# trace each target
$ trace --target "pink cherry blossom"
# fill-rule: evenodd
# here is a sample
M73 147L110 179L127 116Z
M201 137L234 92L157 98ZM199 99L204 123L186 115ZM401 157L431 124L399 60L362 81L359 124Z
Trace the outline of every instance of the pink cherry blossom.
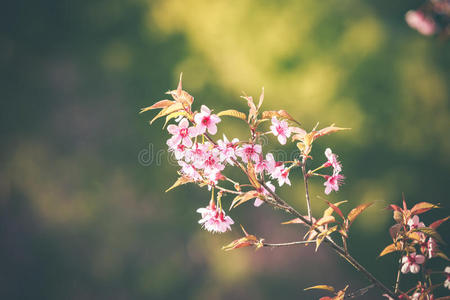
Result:
M218 151L212 151L217 149L213 149L206 154L206 156L201 165L200 168L205 170L205 172L209 172L222 171L225 167L222 163L221 165L218 155Z
M256 163L258 163L260 159L260 154L262 150L262 146L258 144L246 144L236 150L236 156L237 154L241 158L244 163L246 163L250 160Z
M197 136L197 133L194 127L189 127L189 121L184 118L180 121L179 126L172 124L167 127L168 132L172 134L173 135L167 142L168 145L173 148L179 144L181 143L187 147L191 147L192 146L192 142L191 138Z
M231 225L235 223L230 217L225 215L225 214L222 210L218 210L215 205L209 205L208 207L202 208L197 209L197 212L201 214L202 219L198 221L200 225L208 231L214 233L222 233L228 231L226 230L231 230Z
M215 125L221 121L221 120L217 115L213 114L211 114L211 110L207 107L205 105L201 105L201 112L196 114L194 118L198 132L198 134L204 134L207 130L210 134L214 135L217 131L217 126Z
M202 176L199 174L197 170L194 166L183 161L178 161L178 164L182 167L181 172L184 175L194 180L194 181L198 181L202 180Z
M273 134L278 137L278 141L283 145L286 144L287 138L289 138L291 134L291 128L289 127L287 122L283 120L281 121L276 118L277 117L272 117L272 124L270 128Z
M426 16L423 12L419 10L415 11L411 10L406 13L405 18L405 19L407 23L411 28L415 29L420 33L427 36L431 35L435 33L437 27L433 19Z
M185 156L187 148L186 146L180 143L174 147L169 147L169 152L173 152L175 156L176 160L180 160Z
M286 168L282 165L277 167L276 167L274 171L271 175L271 177L278 180L278 183L280 187L285 183L289 185L291 185L291 183L288 177L290 169Z
M337 174L341 172L342 168L341 169L341 164L337 159L337 155L332 153L332 151L329 147L325 150L325 154L328 159L328 161L322 166L324 167L328 167L332 166L333 168L333 174Z
M448 288L450 291L450 266L447 266L444 271L444 272L446 275L447 276L445 281L444 282L444 287Z
M339 190L339 186L342 185L342 182L345 177L343 175L337 174L333 174L335 175L329 176L325 175L326 181L324 184L325 188L325 194L328 195L333 190L337 192Z
M426 258L422 255L417 255L415 252L403 257L402 259L402 263L403 265L401 269L401 272L405 274L409 272L413 273L414 274L418 273L420 269L419 265L424 263Z
M209 150L212 146L212 144L208 142L202 144L200 143L195 143L193 147L191 149L187 149L185 154L185 158L186 162L191 162L196 165L197 169L199 164L200 166L206 158L206 156Z
M265 188L261 186L257 191L261 194L265 196L270 196L270 194ZM257 197L254 202L254 206L257 207L258 207L264 203L265 202L258 197ZM273 192L275 192L275 186L269 181L265 183L269 189Z
M239 141L239 139L235 138L230 142L224 134L223 136L223 140L218 140L217 144L218 144L217 150L218 149L219 150L220 160L222 162L226 161L229 164L233 166L234 164L233 160L237 159L235 151L237 146L237 144Z
M416 215L413 216L413 217L408 220L407 224L410 228L410 230L417 229L417 228L421 228L425 227L425 226L423 222L419 222L419 217Z
M266 166L266 171L268 174L272 174L275 170L278 167L282 165L282 163L280 162L275 161L274 157L272 153L268 153L266 156L266 161L265 168Z

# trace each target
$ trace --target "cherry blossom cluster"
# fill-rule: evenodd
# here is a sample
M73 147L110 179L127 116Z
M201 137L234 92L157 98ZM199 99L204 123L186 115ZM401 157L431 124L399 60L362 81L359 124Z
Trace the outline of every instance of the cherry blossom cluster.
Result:
M436 230L441 224L445 222L449 217L438 220L427 226L420 220L419 215L439 206L424 202L418 203L410 209L408 209L404 200L402 208L395 205L390 205L390 209L394 210L394 219L397 223L390 228L390 234L393 240L392 244L388 246L381 252L380 257L392 252L400 252L401 256L397 282L399 282L400 274L416 274L421 273L425 281L419 281L416 286L407 291L400 294L399 299L435 299L433 295L433 290L440 285L450 289L448 271L450 271L450 267L447 267L443 273L446 275L445 281L437 285L432 284L431 274L435 273L427 265L429 260L439 258L448 260L447 256L440 249L439 244L444 242Z
M207 231L220 233L231 229L232 219L226 215L222 207L220 197L216 203L214 199L214 188L223 194L225 189L220 182L228 181L233 183L234 193L240 195L244 193L251 194L247 198L255 198L254 206L258 207L271 197L271 193L275 192L275 187L270 180L275 180L281 188L284 184L291 185L289 174L292 169L301 165L300 160L290 161L277 161L272 153L263 153L262 145L258 142L256 137L268 134L276 137L281 145L285 145L293 133L297 133L293 140L301 140L305 137L307 131L295 126L291 126L289 122L297 125L285 111L273 112L262 112L267 115L258 120L258 111L251 97L243 97L248 101L250 109L248 118L242 113L232 110L222 112L223 115L244 119L248 123L250 131L250 139L242 141L236 138L229 140L224 133L222 138L214 142L213 137L218 131L217 125L222 121L219 114L214 114L211 109L202 104L200 111L192 111L193 97L181 89L181 79L177 90L168 92L175 100L163 100L144 110L159 108L167 109L169 113L164 113L167 122L172 120L176 122L167 126L167 130L171 137L166 141L169 149L177 160L180 167L179 173L183 181L206 185L213 193L213 198L208 206L197 210L201 215L200 223ZM328 148L325 152L328 161L315 170L310 172L307 176L320 176L324 178L325 191L327 195L332 191L338 191L344 177L340 174L341 170L341 165L334 153ZM243 192L239 184L222 174L226 166L252 167L256 181L263 181L265 186L252 182L254 190ZM259 132L256 124L266 120L271 121L270 132ZM332 176L317 173L321 168L333 167ZM169 108L176 106L175 110ZM262 104L263 94L260 99Z
M428 260L439 258L448 259L441 249L442 239L435 230L450 217L436 221L428 226L419 220L419 215L438 206L422 201L409 210L404 200L402 209L395 205L390 205L397 223L389 231L394 242L383 250L379 256L394 252L400 252L398 274L394 292L386 287L357 262L349 253L347 246L351 226L356 218L374 203L363 203L350 210L346 216L339 207L347 200L334 203L325 200L328 206L321 217L314 217L311 210L308 182L316 177L324 180L324 193L329 196L332 191L338 192L344 180L342 163L329 147L324 150L324 158L314 169L311 151L315 141L322 136L349 129L337 127L333 124L319 130L317 125L309 132L300 127L300 123L284 110L272 111L263 111L261 107L264 99L264 89L257 104L251 96L242 96L249 108L248 113L230 109L216 113L205 105L201 105L199 112L193 109L194 97L182 89L181 75L178 88L166 93L172 96L173 100L161 100L149 107L143 108L141 112L156 109L161 109L150 123L165 116L165 125L170 136L167 141L168 151L172 153L179 165L179 178L167 191L184 184L194 183L202 187L207 187L211 194L208 206L196 209L201 216L198 223L206 230L212 233L223 233L231 230L234 221L225 211L223 200L232 195L229 211L253 199L253 206L258 207L265 203L297 217L282 224L300 224L308 229L302 241L279 244L266 243L263 239L247 233L241 225L244 236L223 247L224 251L244 247L253 246L257 249L267 246L273 247L300 244L315 244L317 250L322 243L328 244L384 292L389 299L421 300L426 299L434 299L433 292L436 287L441 286L450 289L450 267L445 268L444 272L431 272L427 266ZM305 187L305 198L307 206L307 214L302 214L276 194L276 187L291 186L290 174L297 171L302 174ZM263 136L273 136L281 146L292 142L301 153L291 161L277 160L273 153L265 151L259 139ZM242 121L248 137L243 139L229 138L224 134L218 139L214 138L219 130L218 125L223 122L223 117L235 118ZM425 280L419 282L412 289L403 291L399 287L400 277L409 273L416 274L421 273ZM329 286L321 285L313 288L325 289L335 294L334 298L324 297L320 299L343 299L346 294L348 286L338 291ZM248 181L242 183L230 177L229 167L242 171ZM431 274L445 275L445 280L439 284L431 285ZM339 246L333 238L337 236L343 241Z

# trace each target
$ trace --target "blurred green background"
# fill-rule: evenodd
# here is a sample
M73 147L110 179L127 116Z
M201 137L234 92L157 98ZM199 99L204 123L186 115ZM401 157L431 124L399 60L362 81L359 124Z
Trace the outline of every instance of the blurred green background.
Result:
M391 213L383 208L390 203L399 203L403 191L411 205L419 201L439 202L447 206L450 159L450 135L449 92L450 48L448 42L422 36L405 25L404 15L407 10L417 8L422 1L313 1L137 0L19 1L3 3L0 21L1 131L0 164L0 299L312 299L327 293L303 291L304 287L327 283L341 289L348 283L353 291L369 283L324 246L315 254L311 247L223 252L220 247L241 235L238 224L243 224L248 231L271 242L300 240L304 229L294 225L279 225L292 217L264 206L257 209L249 204L230 212L236 223L232 231L222 235L211 235L199 227L196 209L207 204L210 193L191 184L165 194L164 190L176 179L176 169L166 153L167 132L161 132L162 122L147 126L152 113L138 115L139 109L165 97L164 92L175 88L181 70L184 74L184 88L195 96L194 108L206 104L217 111L230 108L246 109L246 104L239 97L243 91L256 97L265 86L265 109L286 109L309 130L319 121L323 126L333 123L353 130L322 138L314 147L315 164L322 163L324 148L331 147L342 159L346 181L341 191L325 198L331 201L349 200L346 211L362 202L376 201L355 223L351 233L350 246L355 257L389 286L395 279L395 256L375 258L390 241L387 229L392 223ZM279 189L282 196L304 212L303 187L299 174L291 174L292 186ZM325 208L322 181L313 181L311 189L313 208L317 215ZM245 137L238 121L224 119L221 124L233 136ZM431 216L424 215L425 223L449 213L444 209ZM374 289L365 299L380 299L380 293ZM449 230L447 224L440 229L445 239ZM284 150L290 153L295 149L287 145Z

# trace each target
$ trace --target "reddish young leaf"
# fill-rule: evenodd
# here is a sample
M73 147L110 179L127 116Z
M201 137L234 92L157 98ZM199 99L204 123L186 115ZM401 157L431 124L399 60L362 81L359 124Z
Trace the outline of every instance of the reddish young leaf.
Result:
M344 220L345 220L345 218L343 214L339 208L335 205L328 201L326 201L329 206L336 212L337 212L340 217Z
M316 241L316 246L315 251L319 250L318 249L318 248L325 238L332 233L338 229L337 225L330 228L325 231L322 232L317 236Z
M398 234L402 228L402 225L400 224L396 224L394 225L389 228L389 232L392 239L395 240L396 240L396 239L398 235Z
M179 102L177 102L161 110L150 122L151 125L155 120L156 120L161 117L168 115L174 112L179 111L184 109L183 104Z
M261 186L261 185L257 179L254 167L251 161L248 161L247 168L247 174L250 182L255 189L259 189Z
M262 118L265 119L270 119L273 117L277 117L289 120L294 122L300 125L300 123L293 118L287 111L283 110L279 110L277 111L264 111L262 114Z
M285 225L283 224L304 224L304 222L299 218L294 218L296 219L292 219L292 220L281 223L281 224Z
M324 212L323 217L330 215L332 215L332 214L334 210L331 206L327 208ZM333 204L336 206L337 207L342 204L348 202L347 200L343 200L345 201L341 201Z
M254 190L250 191L249 191L241 195L236 196L233 200L230 206L230 210L231 209L240 205L258 196L258 192Z
M360 213L361 213L367 208L373 204L373 202L368 203L362 204L351 210L347 217L348 221L349 219L349 226L348 224L349 228L353 222Z
M413 207L411 210L411 215L416 215L421 214L430 210L434 208L439 208L439 206L437 205L426 202L421 202L417 204L413 206Z
M384 248L384 250L380 253L379 257L383 256L390 253L397 251L401 251L402 249L401 243L397 242L398 243L393 243Z
M445 244L444 240L442 238L433 228L427 227L421 227L423 228L418 228L414 229L414 232L421 232L428 236L432 237L434 239L438 242L442 244Z
M175 103L175 101L169 100L160 100L151 106L147 107L141 109L139 113L142 113L150 110L164 108L169 106Z
M252 246L255 245L257 250L258 249L264 245L262 243L263 239L258 240L258 238L257 237L253 235L249 235L241 225L241 227L245 235L244 237L238 239L233 241L227 245L222 247L222 250L228 251L244 247Z
M429 227L434 229L438 228L441 224L447 221L450 217L448 215L447 217L436 221L432 223Z
M304 289L304 291L315 289L317 289L326 290L334 293L335 291L334 287L327 285L317 285L315 286L309 287Z
M176 182L164 192L167 192L178 186L182 185L187 183L194 182L193 179L190 178L185 176L181 176L183 177L178 178Z
M387 209L392 209L392 210L401 212L402 210L399 206L392 204L388 206Z
M333 123L332 125L331 125L320 130L315 132L314 136L314 140L315 139L321 136L336 132L343 130L349 130L352 128L345 128L335 127Z

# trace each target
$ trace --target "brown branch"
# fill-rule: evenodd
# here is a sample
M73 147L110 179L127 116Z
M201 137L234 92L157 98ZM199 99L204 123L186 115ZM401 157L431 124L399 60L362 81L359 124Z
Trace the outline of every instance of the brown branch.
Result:
M334 242L328 235L327 238L323 241L327 244L338 254L346 260L359 271L364 274L367 279L387 294L397 300L397 298L394 292L393 292L381 282L366 269L354 258L349 254L341 247ZM309 227L311 228L312 222L306 218L300 213L292 207L275 193L270 190L263 182L260 182L265 188L274 198L278 202L282 204L284 209L289 213L299 218ZM316 227L315 231L320 233Z
M381 282L367 270L355 259L341 247L334 242L331 237L327 236L324 241L327 244L338 254L342 257L354 267L359 271L364 274L367 279L387 294L395 299L398 299L394 292L393 292ZM305 162L302 162L302 169L305 181L305 192L307 201L308 209L308 219L291 206L274 192L261 180L260 183L272 196L276 203L268 202L270 204L276 207L280 208L297 217L301 219L308 227L312 227L308 188L307 181L307 177L305 171ZM245 167L239 162L237 160L233 160L241 169L246 175L247 173ZM212 143L216 146L216 142L206 133L205 134L206 138ZM316 227L315 232L321 233Z
M308 176L306 172L306 157L303 157L302 161L302 165L301 167L304 181L305 189L305 195L307 206L307 211L309 220L312 220L311 208L310 201L308 183Z

